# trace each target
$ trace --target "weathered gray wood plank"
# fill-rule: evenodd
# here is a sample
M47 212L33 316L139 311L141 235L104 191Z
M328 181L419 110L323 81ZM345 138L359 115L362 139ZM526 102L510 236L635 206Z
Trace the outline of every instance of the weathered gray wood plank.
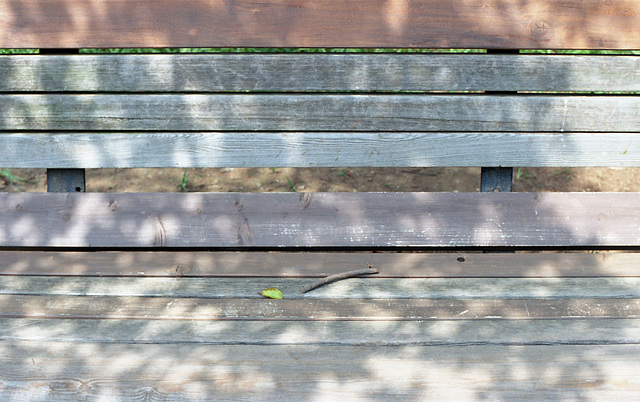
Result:
M570 48L627 49L640 47L640 5L635 0L628 0L621 3L604 3L598 0L587 0L568 6L563 0L537 0L535 4L527 2L488 0L480 4L471 4L463 0L420 0L394 3L365 0L305 0L289 1L227 0L223 3L206 0L190 0L177 3L169 0L101 1L99 6L80 0L5 0L0 15L0 47L60 48L105 47L376 47L513 48Z
M117 320L48 319L0 319L0 342L13 341L30 341L113 344L169 344L250 345L283 345L400 346L427 346L448 345L454 347L465 345L591 345L640 344L640 320L628 319L518 320L450 321L425 321L399 322L377 321L372 322L360 321L339 322L333 321L296 322L284 321L236 321L232 322Z
M472 193L259 193L142 194L0 193L0 246L9 247L208 247L316 247L443 246L455 247L500 246L522 247L535 246L591 247L602 246L637 246L640 242L640 195L635 193L524 193L502 194Z
M364 131L423 131L550 132L636 132L640 124L640 96L513 96L479 95L363 95L239 94L197 95L193 94L135 95L8 95L0 95L0 130L62 130L185 131Z
M186 252L182 251L126 252L53 252L31 251L0 251L0 275L117 276L170 276L205 277L209 276L318 277L350 271L370 265L381 271L376 277L551 277L591 277L640 276L640 254L608 252L588 253L518 253L514 254L488 253L471 253L323 252L301 253L277 252Z
M629 299L640 298L640 277L594 278L408 278L404 279L388 278L355 278L333 283L303 294L300 289L314 279L252 278L155 278L107 277L103 278L87 277L43 277L0 276L0 295L101 296L163 297L182 298L249 298L265 300L258 292L274 287L282 291L286 299L322 299L326 298L345 299L396 299L400 298L467 299L531 299L620 298Z
M640 347L636 345L558 346L434 346L418 347L308 346L298 345L276 346L224 346L184 344L142 345L83 344L56 342L14 341L0 343L0 398L5 399L51 399L76 401L80 398L132 399L137 398L238 400L244 398L275 400L346 399L423 399L443 397L465 399L568 399L634 399L640 391Z
M335 132L284 132L262 133L243 132L105 133L14 133L0 134L3 151L0 155L0 165L16 168L93 168L236 167L459 167L468 166L579 167L583 166L634 167L640 166L640 141L637 133L451 133Z
M290 91L640 91L640 57L628 56L526 56L481 54L431 55L411 54L233 54L199 55L182 54L178 55L102 55L56 56L18 55L0 58L0 91L51 92L145 92Z
M478 299L466 300L444 299L315 299L311 300L286 298L282 300L226 298L222 299L157 297L55 296L9 295L3 293L0 297L0 318L56 318L113 320L121 319L211 321L216 320L227 320L348 321L392 321L514 319L621 318L640 318L640 299Z

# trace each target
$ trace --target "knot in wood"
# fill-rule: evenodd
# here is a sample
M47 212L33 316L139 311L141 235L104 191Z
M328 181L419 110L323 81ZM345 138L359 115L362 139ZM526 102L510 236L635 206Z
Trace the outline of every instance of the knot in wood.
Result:
M535 20L530 25L530 33L535 40L545 40L550 38L550 34L551 28L547 22L543 20Z

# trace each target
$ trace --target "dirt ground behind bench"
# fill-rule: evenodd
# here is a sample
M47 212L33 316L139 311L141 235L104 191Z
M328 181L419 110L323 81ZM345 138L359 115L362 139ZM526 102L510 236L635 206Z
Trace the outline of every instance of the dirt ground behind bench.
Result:
M480 168L263 168L188 169L184 177L185 169L173 168L169 169L92 169L87 172L87 192L166 192L183 191L181 184L189 191L204 192L286 192L292 190L309 192L324 191L334 192L369 191L380 192L437 191L479 191ZM514 191L587 191L591 192L610 191L640 191L640 168L523 168L514 170ZM12 182L6 177L0 176L0 192L37 191L46 191L46 172L42 169L10 169L11 175L32 183Z

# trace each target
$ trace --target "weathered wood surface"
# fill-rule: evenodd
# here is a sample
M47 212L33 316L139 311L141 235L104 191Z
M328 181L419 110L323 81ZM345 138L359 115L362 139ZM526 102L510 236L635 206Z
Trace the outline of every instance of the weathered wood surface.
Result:
M525 299L548 298L560 299L581 298L628 299L640 297L640 277L588 278L386 278L355 278L333 283L303 294L301 288L315 280L307 278L153 278L109 277L101 278L89 277L45 277L1 276L0 281L0 295L101 296L138 297L207 298L222 298L265 299L258 293L267 288L279 288L287 299L411 299L415 298L452 299L481 299L485 298L502 299Z
M35 92L191 92L259 91L296 92L303 91L359 91L364 92L387 91L640 91L640 56L592 56L461 54L238 54L120 55L105 55L54 56L18 55L0 56L0 91Z
M640 344L640 319L626 319L518 320L378 322L364 321L317 321L304 323L285 321L240 321L229 322L123 320L49 319L0 319L0 343L8 341L34 341L111 344L174 344L243 345L304 345L321 347L332 346L389 346L406 347L447 345L451 347L459 347L465 345L552 345L560 347L566 345Z
M640 96L558 96L540 95L518 96L453 95L365 95L243 94L196 95L192 94L134 95L8 95L0 95L0 130L46 130L221 131L443 131L473 131L576 132L585 131L608 132L635 132L640 125Z
M364 267L368 264L381 271L376 278L391 277L445 277L449 278L482 277L596 277L640 276L640 254L607 252L589 253L520 253L513 254L489 253L470 253L324 252L303 253L275 252L186 252L182 251L124 252L78 252L0 251L0 275L106 276L199 277L231 276L254 277L321 277Z
M454 381L456 395L534 396L590 396L631 395L639 390L636 383L640 339L638 277L598 278L358 278L332 284L304 295L292 294L312 278L280 278L36 277L0 275L0 396L7 399L64 399L147 396L160 398L225 399L260 397L302 399L330 397L415 397L452 396L451 386ZM259 299L256 291L272 285L285 290L285 300ZM368 295L382 296L389 291L392 299L368 299ZM103 292L113 296L81 296ZM444 375L455 378L445 382Z
M238 321L256 320L261 321L381 321L458 320L507 319L558 319L597 318L601 319L640 318L640 300L625 298L559 299L394 299L322 299L286 298L282 300L233 298L193 298L113 296L44 296L1 294L0 299L0 318L35 318L119 320ZM586 281L585 285L592 287L593 283ZM488 283L479 279L479 285ZM441 282L436 281L435 286L441 286ZM35 286L42 285L35 280Z
M640 166L640 142L636 133L465 133L449 132L435 133L413 132L402 133L314 132L281 132L259 133L246 132L112 133L76 133L3 133L0 137L4 152L0 153L0 165L15 168L88 168L245 167L455 167L469 166L570 167L635 167Z
M503 399L596 399L611 398L634 399L640 391L640 349L637 345L529 346L468 346L386 347L289 345L285 346L141 345L80 344L59 342L14 341L0 345L0 379L3 385L0 394L2 398L77 400L81 398L168 399L237 399L241 398L302 400L346 398L381 399L478 398Z
M272 247L387 247L396 246L419 247L470 247L493 246L520 247L600 247L637 246L640 242L640 195L633 193L522 193L505 194L465 193L247 193L154 194L0 193L0 247Z
M569 6L561 0L545 0L520 2L489 0L479 3L471 3L461 0L378 1L362 0L318 0L250 1L230 0L223 3L204 0L191 0L178 3L169 0L103 1L99 5L79 0L5 0L0 8L0 47L62 48L103 47L196 47L219 46L257 47L393 47L538 48L640 48L640 2L633 0L612 3L601 0L588 0Z

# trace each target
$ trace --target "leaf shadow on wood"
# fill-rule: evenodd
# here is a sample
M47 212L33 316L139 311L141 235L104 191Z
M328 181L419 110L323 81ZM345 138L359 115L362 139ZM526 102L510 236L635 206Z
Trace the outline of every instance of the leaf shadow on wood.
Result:
M579 399L600 395L618 384L637 384L638 327L621 301L638 298L636 273L628 269L638 257L634 254L579 255L540 253L508 260L503 256L358 253L340 256L294 253L283 260L274 253L179 253L182 247L250 249L302 246L302 251L332 248L345 242L356 250L378 245L407 247L411 245L456 247L521 247L505 234L528 230L546 246L560 237L568 245L617 246L617 235L598 228L598 222L625 217L610 218L609 207L600 205L577 224L561 220L569 207L523 194L522 210L548 218L527 229L522 222L530 222L499 201L478 204L453 194L444 207L431 205L428 195L405 195L389 200L329 195L274 195L267 206L256 196L235 194L156 198L145 195L80 194L45 198L46 203L24 195L3 197L0 237L4 248L44 248L48 251L3 251L2 274L0 399L104 397L125 398L217 398L306 399L340 397L385 398L450 396L454 388L460 397L510 399L530 397ZM515 139L523 132L583 130L589 121L558 114L563 108L553 96L532 99L539 107L521 112L503 97L475 105L480 96L465 96L460 110L452 110L447 96L412 95L409 109L389 107L402 115L392 123L364 97L353 97L351 116L336 106L337 95L321 104L302 97L270 97L284 100L280 119L263 120L271 111L260 95L250 95L243 106L238 94L222 94L223 102L213 103L208 87L200 94L158 95L152 99L136 95L117 103L112 95L89 95L105 88L100 83L83 94L66 94L40 102L40 115L32 113L36 96L26 95L0 111L3 131L54 132L52 138L84 130L142 131L231 131L240 130L291 131L313 129L353 131L393 129L403 119L410 130L450 131L456 115L460 131L494 132ZM340 283L312 293L307 299L292 297L308 277L372 264L388 278L367 278ZM124 24L136 26L190 9L174 6L157 14L150 9L127 11ZM120 159L106 152L87 151L91 146L68 151L70 163ZM533 20L527 43L541 47L555 31L545 28L545 21ZM277 282L285 291L285 305L258 299L257 292ZM265 45L287 44L288 31L279 24L266 28ZM184 139L196 150L220 142L215 132ZM185 43L184 35L200 35L192 31L160 32L159 43ZM221 16L250 29L257 23L246 10ZM56 248L114 247L120 251L79 254L51 251ZM622 104L618 110L631 110L629 119L611 118L611 127L637 127L636 113ZM542 163L548 163L549 148L527 150ZM424 28L403 27L393 18L393 32L422 33ZM205 18L194 11L193 27L218 25ZM62 27L72 22L64 7L54 14ZM428 98L448 105L436 112L424 109ZM76 44L73 32L54 38L58 44ZM521 21L521 17L506 6L502 21ZM177 63L172 81L190 84ZM169 147L162 156L171 161L186 161ZM565 316L554 311L572 290ZM96 13L84 22L88 27L107 18ZM170 251L147 254L129 250L137 247ZM565 85L572 75L559 72L554 82ZM289 203L293 208L275 214L268 208ZM532 320L529 302L543 306ZM313 117L300 127L300 110ZM586 41L584 46L605 47L608 42ZM308 164L314 155L291 155ZM568 141L566 155L580 151ZM332 120L316 124L323 111ZM470 310L486 315L460 318ZM310 226L296 227L306 215ZM602 310L601 299L616 307ZM206 114L223 111L217 121ZM630 217L624 227L637 229ZM102 101L103 109L95 109L94 100ZM495 113L485 120L486 106ZM620 393L638 391L630 385ZM409 2L411 8L429 2ZM145 74L152 81L160 72ZM428 165L422 158L412 164ZM252 117L257 126L242 119Z
M638 39L638 6L630 1L621 5L591 1L576 7L554 0L539 1L535 3L524 1L490 1L470 2L461 0L445 2L434 0L334 0L330 1L300 0L283 2L191 0L182 4L166 0L126 2L112 1L30 1L8 0L3 5L1 16L3 25L0 46L7 47L194 47L230 46L235 47L365 47L564 48L633 48Z

